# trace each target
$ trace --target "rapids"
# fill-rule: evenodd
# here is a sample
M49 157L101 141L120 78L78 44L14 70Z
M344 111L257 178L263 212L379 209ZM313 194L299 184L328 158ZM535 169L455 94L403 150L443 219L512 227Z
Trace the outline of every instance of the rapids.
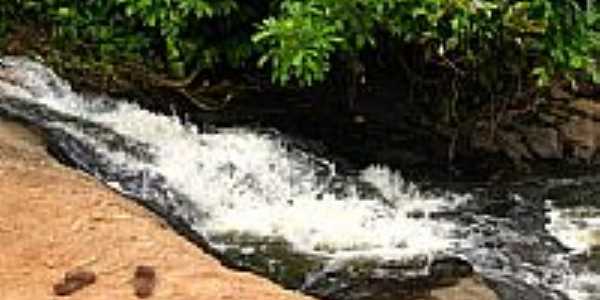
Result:
M61 160L93 175L112 188L135 199L194 235L200 246L207 247L231 265L256 271L284 285L327 299L380 299L388 282L402 284L414 278L433 278L441 261L468 262L503 299L558 299L587 300L600 299L600 267L593 268L593 257L600 243L600 215L597 210L585 207L556 207L550 199L535 197L530 198L511 191L493 196L484 188L473 185L464 194L448 191L427 192L402 177L400 173L382 165L374 165L362 170L338 170L334 162L311 153L274 129L215 128L207 124L188 124L175 117L152 113L132 103L101 96L82 95L72 91L70 85L41 63L21 57L0 58L0 115L35 125L47 134L50 151ZM372 288L383 282L383 288Z

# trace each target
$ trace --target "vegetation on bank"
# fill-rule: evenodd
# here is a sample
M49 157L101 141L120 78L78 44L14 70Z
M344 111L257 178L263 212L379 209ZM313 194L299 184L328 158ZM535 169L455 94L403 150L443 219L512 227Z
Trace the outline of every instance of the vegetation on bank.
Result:
M348 91L348 101L353 101L362 76L372 69L391 69L403 74L404 81L400 84L417 100L433 98L429 91L438 89L437 96L443 95L447 121L455 117L459 100L466 104L475 105L496 94L518 93L536 84L545 86L555 80L566 80L572 83L589 80L600 82L600 8L596 1L556 0L509 1L503 0L291 0L114 0L92 1L52 0L13 0L0 4L0 33L9 33L18 23L36 23L50 29L52 44L59 49L69 49L79 56L108 66L134 60L168 73L171 79L187 79L180 82L191 82L199 72L266 73L274 83L286 86L307 86L322 82L333 83L332 78L339 78Z

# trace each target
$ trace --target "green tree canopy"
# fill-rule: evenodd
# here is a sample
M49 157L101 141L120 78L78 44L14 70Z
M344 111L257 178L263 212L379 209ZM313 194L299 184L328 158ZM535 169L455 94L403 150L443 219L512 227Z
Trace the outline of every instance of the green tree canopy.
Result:
M499 53L498 49L519 49L520 56L505 56L502 60L514 60L517 67L527 68L543 84L558 73L568 76L581 73L600 81L599 61L600 23L598 8L592 1L558 0L507 1L503 0L276 0L269 1L247 0L132 0L75 1L69 0L16 0L0 3L0 30L7 30L7 23L33 15L36 20L52 26L56 42L77 45L102 59L130 56L146 57L150 54L162 57L175 75L182 76L198 68L208 69L220 66L238 67L258 65L269 69L274 82L309 84L326 79L335 55L342 54L355 58L364 52L376 49L385 43L392 43L400 48L404 45L419 45L427 59L443 60L449 64L476 70L482 62Z

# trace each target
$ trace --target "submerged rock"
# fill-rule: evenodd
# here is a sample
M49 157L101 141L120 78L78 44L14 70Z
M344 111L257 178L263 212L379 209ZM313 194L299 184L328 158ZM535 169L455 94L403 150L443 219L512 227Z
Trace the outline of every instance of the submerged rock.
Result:
M470 134L470 147L480 155L484 153L503 156L511 161L522 170L526 170L546 162L558 162L571 166L586 166L599 164L600 138L600 103L592 99L574 99L569 101L555 100L546 102L529 111L509 117L496 123L481 121Z

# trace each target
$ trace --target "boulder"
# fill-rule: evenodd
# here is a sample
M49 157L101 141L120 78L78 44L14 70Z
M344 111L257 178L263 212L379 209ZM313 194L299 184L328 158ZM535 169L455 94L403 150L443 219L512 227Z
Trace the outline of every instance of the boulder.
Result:
M533 153L538 157L542 159L559 159L563 158L563 145L558 131L554 128L542 127L534 127L525 128L524 133L526 142Z
M598 149L600 138L600 124L592 119L579 116L572 116L569 121L559 126L560 133L563 137L566 149L571 149L570 153L567 153L568 157L587 164L591 163Z

